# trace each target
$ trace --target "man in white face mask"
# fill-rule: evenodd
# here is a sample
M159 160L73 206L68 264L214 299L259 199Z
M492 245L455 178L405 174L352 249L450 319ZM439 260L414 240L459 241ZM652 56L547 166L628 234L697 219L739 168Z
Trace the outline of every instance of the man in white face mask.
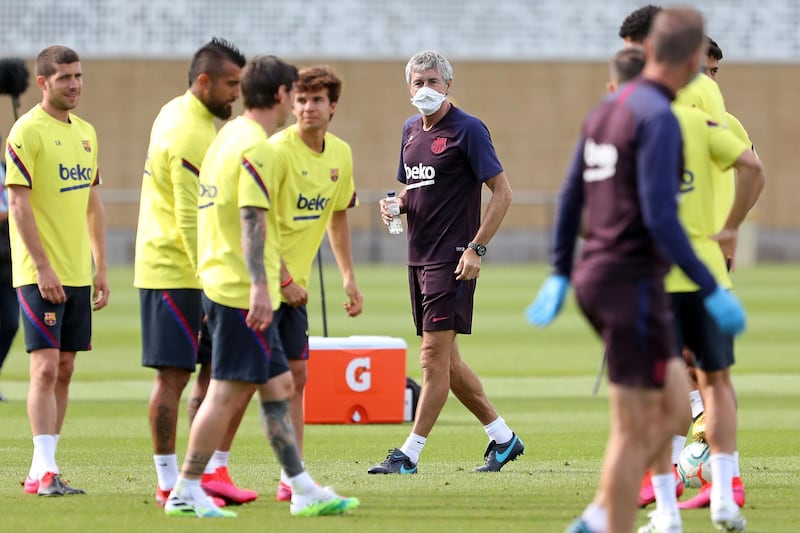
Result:
M403 128L400 160L397 179L406 186L400 195L401 213L407 213L409 281L413 316L417 332L422 337L420 359L423 372L423 385L412 431L403 445L390 451L385 461L367 470L372 474L416 474L419 456L448 396L450 390L481 422L489 438L489 444L484 455L485 464L475 470L481 472L496 472L523 453L524 444L498 414L486 396L479 378L461 358L456 341L456 334L471 334L474 292L486 246L502 222L512 197L510 185L496 154L488 130L481 120L457 108L447 100L452 81L452 69L448 61L436 51L417 53L406 65L406 79L411 95L411 103L421 112L407 120ZM481 222L481 190L484 183L493 193ZM392 218L383 199L380 204L382 218L388 223Z

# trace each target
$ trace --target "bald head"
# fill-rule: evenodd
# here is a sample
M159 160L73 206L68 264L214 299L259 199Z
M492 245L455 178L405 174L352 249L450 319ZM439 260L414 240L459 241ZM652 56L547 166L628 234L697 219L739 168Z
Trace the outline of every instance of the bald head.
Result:
M705 30L703 17L697 10L686 7L673 7L660 10L655 17L648 36L652 49L653 59L657 62L677 65L694 58L705 44Z

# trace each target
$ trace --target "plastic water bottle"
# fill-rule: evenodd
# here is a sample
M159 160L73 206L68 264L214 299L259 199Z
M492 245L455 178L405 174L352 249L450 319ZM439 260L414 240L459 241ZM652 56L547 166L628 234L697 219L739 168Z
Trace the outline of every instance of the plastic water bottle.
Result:
M390 234L399 234L403 233L403 225L400 216L400 209L399 200L396 196L394 190L388 191L386 201L388 210L393 217L388 226L388 230Z

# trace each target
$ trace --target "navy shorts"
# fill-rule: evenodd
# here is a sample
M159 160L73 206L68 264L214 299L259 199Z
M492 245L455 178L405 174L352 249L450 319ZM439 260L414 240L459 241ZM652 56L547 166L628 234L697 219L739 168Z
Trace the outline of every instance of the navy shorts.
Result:
M276 328L278 340L280 342L281 348L287 359L292 360L307 360L309 356L308 333L308 324L307 309L305 305L293 307L283 302L274 314L273 320L273 324Z
M675 330L675 341L677 346L686 346L692 351L697 367L705 371L718 371L731 367L734 363L733 337L720 331L716 323L707 311L699 292L671 293Z
M604 341L608 365L609 381L615 384L633 387L663 388L666 374L666 364L669 359L678 356L673 343L673 328L669 300L661 278L649 278L616 281L603 280L583 281L575 285L577 301L588 320Z
M201 327L202 317L201 290L197 289L139 289L142 344L142 366L156 368L179 368L194 372L197 363L198 349L198 333Z
M203 321L201 328L198 344L197 364L205 365L206 364L210 364L212 360L212 346L211 335L208 328L207 321Z
M270 378L289 371L287 359L280 347L280 343L277 339L277 333L272 323L265 331L255 331L246 325L247 310L228 307L211 301L203 294L202 303L208 319L208 327L211 333L212 343L212 367L211 378L219 380L238 381L264 385Z
M54 348L64 352L91 351L92 312L91 305L91 288L87 286L83 287L63 287L66 295L66 302L55 304L43 299L37 284L20 286L17 290L18 301L22 314L26 351L31 351Z
M473 314L473 301L477 280L457 281L454 272L458 263L450 263L420 266L409 266L408 270L409 286L412 305L412 313L418 336L424 331L444 331L453 330L461 334L470 334Z

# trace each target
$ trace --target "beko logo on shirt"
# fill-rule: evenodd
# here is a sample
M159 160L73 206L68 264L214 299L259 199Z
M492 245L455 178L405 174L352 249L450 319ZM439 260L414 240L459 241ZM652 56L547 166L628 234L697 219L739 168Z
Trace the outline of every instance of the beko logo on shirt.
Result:
M618 159L617 147L612 144L597 144L589 137L584 146L584 160L587 167L584 171L583 178L586 182L602 181L611 177L616 173L616 166Z
M412 180L429 180L435 178L436 174L434 167L424 165L420 162L417 166L410 167L404 163L404 168L407 181Z
M297 203L296 205L298 209L311 211L324 210L331 198L326 198L319 195L313 198L307 198L301 193L299 193Z
M79 164L74 167L67 167L59 163L59 175L62 180L85 181L91 181L92 177L92 167L83 167Z

